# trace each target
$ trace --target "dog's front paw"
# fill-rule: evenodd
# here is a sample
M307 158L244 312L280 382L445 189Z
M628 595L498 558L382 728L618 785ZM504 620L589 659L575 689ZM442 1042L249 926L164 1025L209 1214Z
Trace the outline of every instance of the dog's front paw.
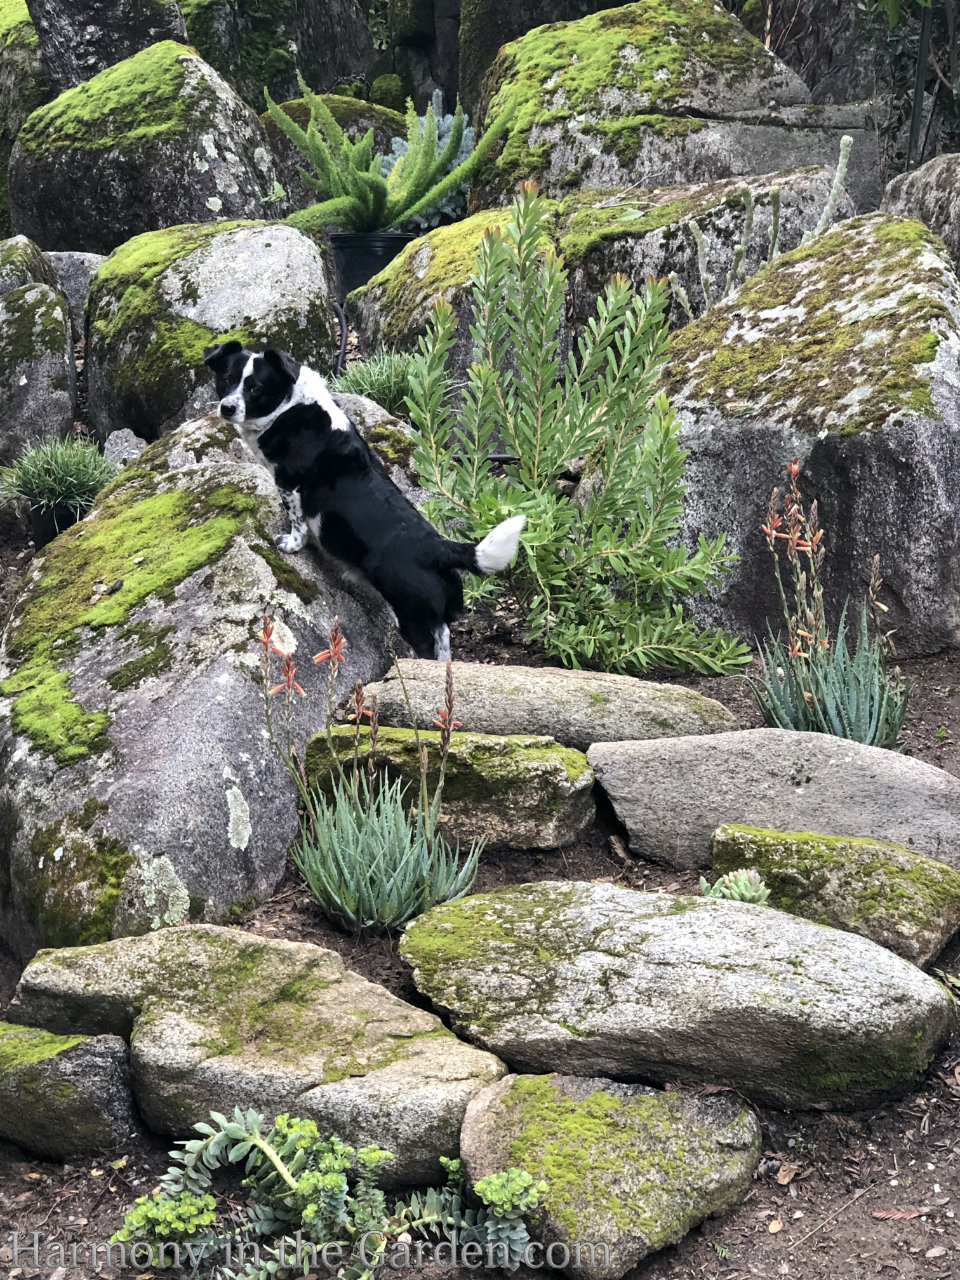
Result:
M275 536L275 546L282 552L289 554L295 553L301 551L306 543L306 534L298 531L293 531L287 534L283 534Z

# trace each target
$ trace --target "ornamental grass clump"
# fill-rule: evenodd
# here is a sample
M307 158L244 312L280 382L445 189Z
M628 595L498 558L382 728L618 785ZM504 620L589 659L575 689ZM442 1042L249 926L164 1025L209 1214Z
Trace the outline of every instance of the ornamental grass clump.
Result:
M0 500L41 510L54 510L61 508L73 522L82 518L91 507L97 494L117 473L117 467L101 454L96 446L77 439L56 439L29 446L10 466L0 469Z
M463 380L447 369L458 331L450 305L439 300L411 371L410 418L419 431L413 460L423 486L437 496L426 504L427 515L449 537L477 541L504 518L523 513L527 522L516 567L496 581L468 583L471 600L505 589L527 622L526 638L566 665L637 674L659 665L721 675L740 668L749 659L745 645L723 634L698 628L684 615L683 600L719 581L730 561L722 536L689 549L681 541L686 453L680 446L678 421L655 386L666 356L666 287L652 282L637 296L624 276L613 277L569 356L563 353L566 273L549 240L551 210L532 184L525 184L505 229L486 231L471 281L473 360ZM574 501L557 487L574 460L587 455L587 472ZM501 469L490 465L494 451L507 459Z
M178 1257L172 1245L182 1241L190 1249L179 1257L210 1280L289 1280L309 1274L335 1275L341 1280L370 1280L379 1265L397 1270L401 1264L422 1266L421 1253L433 1241L480 1245L489 1265L516 1271L531 1241L522 1216L536 1208L548 1186L515 1167L479 1180L473 1188L480 1207L466 1208L467 1189L460 1160L440 1157L448 1182L389 1204L379 1183L394 1154L377 1146L352 1147L335 1136L321 1136L315 1122L281 1113L270 1125L261 1113L236 1107L231 1118L217 1112L193 1127L200 1136L180 1142L156 1191L137 1200L113 1241L146 1245L153 1267L169 1266ZM231 1167L243 1174L239 1189L215 1196L214 1174ZM410 1251L412 1239L426 1243Z
M265 90L268 112L275 123L311 166L312 172L301 166L300 173L306 186L319 197L319 202L286 218L290 224L310 233L331 225L348 232L377 232L399 227L403 223L414 222L463 188L473 177L513 121L509 109L487 131L466 158L457 164L467 123L458 103L445 145L439 146L438 124L432 104L421 119L410 100L407 107L407 144L405 153L392 161L374 150L373 129L354 141L339 125L320 96L312 92L298 73L300 88L311 114L306 130L290 118Z
M365 360L352 364L334 379L334 388L341 393L365 396L395 416L407 417L406 402L411 390L410 376L413 354L384 349Z
M899 668L888 671L888 661L895 656L891 632L883 630L883 615L887 610L878 598L882 583L877 555L873 559L866 600L859 613L853 638L849 639L849 599L842 608L835 639L831 640L824 609L822 574L825 556L825 529L820 525L816 500L806 511L798 484L799 463L796 459L786 467L789 484L783 495L774 487L762 530L773 559L778 592L786 626L786 642L771 632L760 648L761 681L748 681L766 723L773 727L828 734L879 747L895 748L907 709L909 692L901 682ZM781 569L779 546L783 547L789 572L789 597Z
M327 648L313 658L316 663L329 663L325 733L333 774L331 795L309 785L302 759L292 741L291 714L294 695L304 696L292 656L275 645L273 623L266 616L259 636L267 733L295 784L300 802L301 832L292 856L310 891L329 921L346 932L362 934L402 928L408 921L439 903L462 897L472 887L484 841L474 841L464 858L437 832L452 732L455 728L452 664L447 664L445 703L434 722L440 730L438 779L431 793L428 783L429 754L413 722L419 755L420 779L416 801L411 798L409 784L378 771L377 752L379 725L377 698L367 704L362 682L357 681L351 699L353 725L352 760L345 767L333 735L334 688L347 644L335 617ZM279 693L284 699L284 734L279 736L270 701ZM273 686L272 655L282 657L281 682ZM365 762L361 760L361 725L369 720Z

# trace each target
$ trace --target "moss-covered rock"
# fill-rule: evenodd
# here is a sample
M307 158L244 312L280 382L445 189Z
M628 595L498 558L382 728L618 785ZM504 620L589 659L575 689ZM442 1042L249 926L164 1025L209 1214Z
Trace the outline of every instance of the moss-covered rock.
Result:
M447 761L440 828L450 841L465 846L481 837L494 847L525 849L557 848L573 842L593 819L592 773L582 752L558 745L551 737L528 735L504 735L457 732L453 737ZM392 778L403 778L415 796L419 784L421 746L430 752L429 784L432 792L439 774L439 732L382 727L379 734L376 751L377 768ZM306 765L311 782L331 792L335 774L326 737L320 733L308 743ZM355 734L352 727L342 726L333 729L333 745L340 759L352 769ZM369 729L360 730L360 757L367 760Z
M118 249L101 265L93 278L87 312L90 421L101 439L114 430L128 428L141 437L154 438L208 407L213 399L212 378L202 359L204 347L232 337L255 349L271 346L293 351L303 363L326 373L335 351L335 320L329 299L328 281L323 254L308 236L281 223L211 223L171 228L138 236Z
M288 778L274 752L250 733L264 716L256 634L264 610L275 616L285 647L312 654L322 647L334 615L339 615L352 649L344 683L381 676L389 664L386 613L343 593L307 553L282 558L272 553L273 537L285 524L271 473L249 457L232 430L213 417L190 424L155 443L104 492L86 519L58 537L33 563L0 647L0 757L0 928L9 944L26 956L39 945L101 941L125 929L179 922L189 901L210 918L225 918L236 901L258 900L273 891L298 824ZM325 700L325 677L307 660L298 678L315 699ZM294 731L303 736L317 711L297 707Z
M600 1073L620 1080L710 1082L727 1085L751 1098L789 1108L859 1106L908 1090L921 1074L954 1025L954 1002L944 987L898 956L860 937L810 923L766 907L719 899L636 892L607 883L561 881L519 885L437 906L408 925L400 947L420 991L448 1013L455 1030L526 1072Z
M8 166L13 145L20 128L31 113L54 96L55 91L42 64L37 33L30 16L25 0L0 0L0 236L10 235L10 220L8 206Z
M76 406L76 372L68 304L61 293L47 284L35 283L12 289L0 296L0 463L10 462L31 444L64 436L72 429Z
M459 1042L434 1015L413 1007L345 968L337 953L308 944L272 941L233 929L187 926L100 946L41 953L25 970L9 1016L55 1033L76 1028L89 1035L120 1035L130 1041L137 1104L146 1122L158 1132L181 1138L225 1101L268 1115L290 1112L316 1120L325 1137L333 1133L356 1145L374 1143L396 1153L389 1175L397 1182L425 1182L440 1176L439 1156L456 1154L463 1113L474 1092L504 1074L498 1059Z
M757 868L770 891L770 905L807 919L856 933L890 949L921 966L935 958L960 927L960 872L899 845L887 842L803 832L783 832L730 824L719 827L712 838L714 872L719 875L742 868Z
M168 40L157 44L105 70L32 113L19 133L10 164L11 217L15 228L34 238L45 249L108 252L140 232L213 218L264 217L277 178L262 126L227 83L189 47Z
M374 53L364 8L353 0L212 0L181 0L180 4L190 40L206 60L235 85L240 95L258 111L263 110L265 85L276 101L296 94L298 69L314 91L331 90L344 76L363 76Z
M456 715L467 732L485 734L546 733L563 745L583 752L595 742L724 732L737 727L733 715L721 704L683 687L597 672L455 662L453 668ZM395 669L367 691L378 698L381 724L404 727L409 725L411 706L419 729L431 729L436 719L436 708L444 704L445 669L440 663L406 658L398 663L404 689Z
M752 1110L733 1094L704 1096L683 1090L663 1092L601 1078L509 1075L482 1090L468 1106L461 1137L461 1153L469 1183L516 1166L548 1186L533 1217L535 1238L546 1247L555 1241L570 1249L571 1261L564 1271L578 1280L618 1280L650 1253L677 1242L701 1221L733 1206L751 1183L760 1151L760 1123Z
M323 101L337 122L352 139L362 135L372 128L374 132L374 150L382 154L389 154L393 137L406 137L406 118L401 113L340 93L321 95ZM309 163L280 130L268 113L264 113L261 117L288 200L294 209L302 209L317 201L318 195L307 187L299 172L302 167L311 172ZM282 110L305 130L310 117L309 107L303 97L280 103Z
M684 447L688 450L685 525L688 540L724 533L739 559L720 592L711 591L694 606L701 620L747 635L764 634L768 617L779 626L780 612L766 546L758 530L773 484L782 482L784 464L796 456L802 465L800 484L808 501L815 499L832 548L827 587L835 616L848 595L858 609L873 556L879 553L900 652L933 652L960 639L960 525L955 487L943 481L960 466L960 377L960 284L942 243L918 222L880 214L844 222L750 278L737 294L673 336L663 387L680 415Z
M950 154L937 157L916 169L898 176L889 183L884 193L882 209L886 212L919 220L944 240L956 266L960 271L960 155Z
M472 199L481 204L510 195L520 180L535 179L549 195L560 196L578 188L613 188L657 183L704 182L739 174L766 173L778 168L817 164L837 150L841 133L852 131L862 146L850 170L850 188L858 208L875 207L879 197L879 174L863 108L809 108L809 93L802 81L713 0L643 0L569 22L555 22L535 29L501 49L483 86L487 126L508 108L517 112L502 149L478 175Z
M30 239L24 236L15 236L0 243L0 296L31 284L43 283L53 288L60 287L58 275L51 262Z
M53 1034L34 1027L0 1021L0 1137L47 1159L60 1160L111 1151L128 1139L137 1126L130 1089L127 1047L123 1041L112 1035Z
M38 36L43 63L58 93L73 87L111 66L156 43L169 39L184 43L187 32L176 0L75 0L67 7L58 0L30 0L30 11Z

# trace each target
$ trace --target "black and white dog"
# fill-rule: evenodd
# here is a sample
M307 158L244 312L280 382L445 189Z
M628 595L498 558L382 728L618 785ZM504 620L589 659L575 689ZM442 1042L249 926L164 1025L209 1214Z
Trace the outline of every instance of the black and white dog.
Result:
M449 624L464 607L460 571L489 574L505 569L515 554L525 516L507 518L476 545L444 539L399 490L355 427L333 400L322 377L287 354L270 348L259 354L244 349L237 340L206 348L203 359L215 375L220 417L236 425L241 439L260 461L272 468L292 529L276 539L279 550L291 553L301 550L311 534L325 552L361 574L392 607L400 633L420 657L446 660L450 653Z

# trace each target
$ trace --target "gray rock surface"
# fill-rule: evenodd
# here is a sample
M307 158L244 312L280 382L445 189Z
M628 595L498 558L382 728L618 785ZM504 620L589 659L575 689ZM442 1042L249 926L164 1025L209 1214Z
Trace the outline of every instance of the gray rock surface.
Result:
M668 685L608 673L461 662L454 662L453 671L456 715L468 733L497 734L531 733L549 735L561 744L584 752L592 743L724 732L737 728L733 715L719 703L678 685ZM419 729L431 728L444 701L445 669L442 664L418 659L402 659L399 668ZM369 686L366 693L379 699L381 724L409 727L410 715L397 672L392 669L381 681Z
M64 436L72 429L76 405L76 373L68 305L62 294L45 284L30 284L5 292L0 299L0 463L9 462L31 444Z
M960 869L960 782L946 772L905 755L825 735L767 728L698 737L600 744L587 752L600 784L629 833L632 852L681 869L710 865L710 835L727 822L795 832L826 830L838 836L867 837L899 843L911 850Z
M725 1084L754 1100L787 1108L863 1106L910 1089L948 1035L954 1020L954 1004L944 988L905 960L861 938L800 920L767 907L710 898L636 892L607 883L539 882L476 895L434 908L407 926L400 948L420 991L449 1013L452 1027L460 1034L503 1058L514 1071L551 1072L653 1082L709 1082Z
M940 155L916 169L897 176L887 185L881 206L884 211L921 221L944 240L956 266L960 270L960 154Z
M333 617L338 614L350 648L336 696L359 680L379 678L390 664L387 612L325 572L310 552L280 557L271 539L285 527L272 474L252 459L226 424L210 418L187 424L151 447L103 493L91 514L34 558L0 647L0 879L0 932L21 957L44 945L73 945L107 939L131 916L138 899L137 917L173 924L182 918L185 891L192 917L225 918L232 904L261 899L274 891L297 826L292 784L265 735L258 633L264 611L277 618L276 645L295 652L299 679L308 696L293 707L293 734L301 742L315 729L326 705L326 672L309 659L324 646Z
M547 195L564 195L572 188L613 188L699 182L821 163L837 155L843 133L855 139L846 186L858 209L875 209L881 196L878 149L866 106L813 106L804 82L723 9L706 0L680 0L668 8L641 3L528 32L497 55L484 86L487 127L512 103L517 110L502 150L484 166L473 185L474 206L509 198L520 180L535 179Z
M46 255L56 272L60 287L67 298L69 302L75 337L82 337L84 330L84 316L86 300L89 294L92 277L105 259L104 255L80 252L55 252Z
M583 753L561 746L549 737L530 735L502 735L454 732L447 759L439 829L452 845L466 849L471 842L483 838L491 848L554 849L573 843L594 819L593 776ZM439 735L434 729L415 736L411 728L380 728L376 749L377 767L391 778L402 778L415 795L421 781L420 750L426 746L429 754L428 784L432 795L439 778ZM310 781L331 793L336 776L326 736L318 733L307 745L306 768ZM355 735L352 725L333 728L334 745L344 763L353 759ZM362 732L358 754L365 761L368 754L368 730Z
M118 466L123 466L139 457L147 446L147 441L137 436L127 427L110 433L104 441L103 452L106 458Z
M122 1039L110 1034L90 1037L68 1033L56 1035L34 1028L0 1021L0 1137L40 1156L56 1161L109 1152L127 1141L140 1128L132 1100L127 1048Z
M879 554L891 626L901 655L932 653L960 641L960 528L956 487L948 480L960 467L960 283L942 244L918 222L880 214L848 220L749 279L737 294L673 336L663 387L679 417L687 462L684 536L688 544L723 533L738 560L719 587L691 602L698 621L735 631L749 640L783 624L769 552L760 529L773 486L785 483L784 466L795 457L801 464L799 484L807 504L816 499L827 540L825 583L829 616L836 619L847 597L858 611L874 554Z
M277 178L261 123L223 78L189 48L168 40L154 45L69 90L32 114L18 135L10 163L9 198L13 228L30 236L45 250L109 253L133 236L161 228L208 220L265 217L272 212L268 200Z
M769 905L815 922L859 934L923 967L936 958L960 927L960 871L894 843L872 839L843 838L809 832L785 832L724 823L711 837L714 876L746 868L758 870L770 892Z
M47 74L58 92L68 89L157 42L168 39L185 42L187 33L179 6L171 0L69 0L27 0L27 7L39 37L41 57Z
M41 61L38 37L24 4L8 4L0 13L0 173L6 174L14 142L21 127L32 112L55 95L55 91L46 74ZM6 184L0 184L0 236L10 235L10 222Z
M461 1154L469 1184L517 1166L548 1186L532 1214L534 1238L546 1246L556 1241L570 1248L571 1261L564 1273L580 1280L618 1280L648 1255L683 1238L700 1221L730 1208L750 1186L760 1152L761 1126L753 1110L733 1094L705 1096L686 1091L663 1092L602 1078L509 1075L480 1091L468 1105L461 1136Z
M336 953L310 944L270 940L234 929L192 925L96 946L43 953L25 969L9 1017L62 1035L64 1028L90 1035L119 1035L130 1041L136 1103L149 1127L165 1135L187 1137L193 1125L228 1103L276 1117L282 1111L316 1120L324 1137L333 1134L354 1145L377 1144L396 1154L386 1177L396 1183L423 1183L442 1177L438 1156L454 1156L466 1104L477 1090L502 1076L504 1066L493 1056L458 1041L435 1016L406 1003L348 969Z
M94 277L88 306L87 362L90 423L99 439L123 427L150 439L217 405L213 377L202 361L203 348L229 334L257 351L271 345L292 352L300 362L324 374L330 368L337 338L323 253L308 236L284 224L268 223L232 227L214 222L140 236L109 257Z

